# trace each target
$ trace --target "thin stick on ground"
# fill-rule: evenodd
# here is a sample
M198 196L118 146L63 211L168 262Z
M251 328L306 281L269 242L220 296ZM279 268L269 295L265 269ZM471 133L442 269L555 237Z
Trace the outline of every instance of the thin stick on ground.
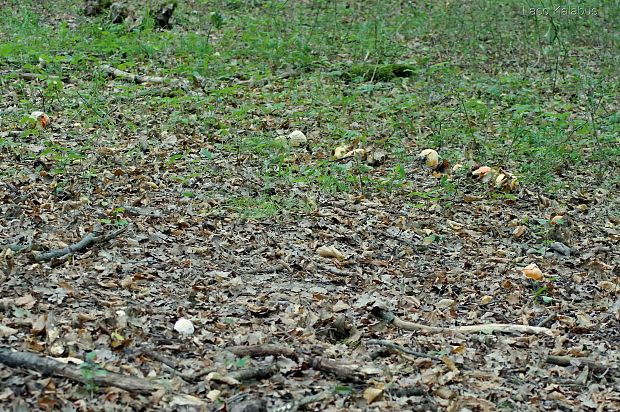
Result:
M267 356L280 355L292 358L296 358L297 356L296 352L292 349L285 346L273 344L266 344L264 345L242 346L235 346L226 348L226 350L234 354L239 357L243 357L248 356L253 358L256 357L263 357Z
M546 362L552 364L560 366L568 366L575 365L580 367L587 366L594 372L604 372L610 369L616 369L611 366L606 366L591 359L565 356L560 356L550 355L546 357Z
M460 333L464 334L481 332L488 333L498 332L505 333L542 334L550 336L554 336L553 330L543 327L513 324L499 324L495 323L448 327L435 327L402 320L391 312L376 305L372 310L373 315L401 329L412 331L417 331L429 333Z
M105 72L115 77L130 81L135 83L142 84L146 83L167 84L182 88L187 87L188 83L184 80L174 79L163 77L157 76L139 75L128 72L118 69L106 64L104 64L99 67Z
M95 376L86 375L79 367L61 362L54 359L40 356L33 353L14 351L8 348L0 348L0 362L10 367L15 368L23 367L24 368L37 371L45 375L52 375L62 377L88 385L104 386L107 387L111 386L120 388L131 392L146 393L152 393L162 388L161 386L145 379L137 377L124 375L108 371L101 375L91 374Z
M127 230L127 226L105 235L100 233L100 229L97 229L93 232L86 235L79 241L64 248L52 250L47 252L39 253L33 253L34 261L41 262L48 261L64 257L68 255L83 251L93 245L106 242L116 237Z
M362 369L361 365L342 362L338 360L328 359L321 357L315 357L312 362L312 368L319 371L330 373L342 380L347 381L360 381L366 379L366 374L360 369Z

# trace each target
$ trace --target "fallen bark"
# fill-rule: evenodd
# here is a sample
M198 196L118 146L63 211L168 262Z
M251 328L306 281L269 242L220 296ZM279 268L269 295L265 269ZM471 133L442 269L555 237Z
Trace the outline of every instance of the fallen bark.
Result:
M52 250L47 252L37 253L32 253L36 262L42 262L60 258L78 252L82 252L94 244L106 242L116 237L127 230L127 226L122 228L105 235L104 235L97 229L93 232L86 235L79 241L64 248Z
M79 367L35 354L30 352L24 352L14 351L8 348L0 348L0 361L9 367L16 368L22 367L31 370L37 371L45 375L51 375L65 378L82 383L86 385L107 386L117 387L131 392L146 393L151 393L163 388L162 386L142 378L124 375L108 371L103 374L85 374L83 370Z
M401 329L412 331L419 331L429 333L476 333L480 332L489 333L497 332L506 333L544 334L550 336L554 336L553 330L543 327L513 324L499 324L495 323L449 327L435 327L402 320L391 312L376 305L372 310L372 314L381 319Z

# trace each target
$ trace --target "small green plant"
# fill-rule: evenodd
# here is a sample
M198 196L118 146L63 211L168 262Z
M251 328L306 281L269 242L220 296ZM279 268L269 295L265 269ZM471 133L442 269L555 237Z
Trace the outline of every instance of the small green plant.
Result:
M95 381L96 377L101 376L105 376L108 372L100 366L96 361L97 354L93 350L86 355L86 361L80 365L80 369L83 378L86 384L86 390L92 394L99 389Z

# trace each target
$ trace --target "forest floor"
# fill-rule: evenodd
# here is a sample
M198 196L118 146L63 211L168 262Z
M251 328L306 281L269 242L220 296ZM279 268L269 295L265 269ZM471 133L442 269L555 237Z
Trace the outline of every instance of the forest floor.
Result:
M495 410L620 410L620 94L618 42L619 9L585 5L583 15L523 8L521 2L417 5L400 1L231 1L179 1L168 26L158 27L158 4L86 11L83 1L9 2L0 14L0 410L168 410L249 411L342 410L490 411Z

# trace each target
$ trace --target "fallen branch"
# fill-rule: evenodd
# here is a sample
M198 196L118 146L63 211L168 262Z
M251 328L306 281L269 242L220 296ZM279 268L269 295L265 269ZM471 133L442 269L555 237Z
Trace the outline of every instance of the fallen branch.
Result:
M152 382L142 378L124 375L108 371L103 374L85 374L83 370L76 366L68 364L49 358L40 356L30 352L24 352L14 351L8 348L0 348L0 361L6 365L13 368L23 367L27 369L38 371L44 375L50 375L62 377L88 385L105 386L111 386L120 388L131 392L146 393L151 393L163 388L161 386Z
M325 359L321 357L315 357L313 360L312 367L316 370L330 373L345 381L357 381L364 380L366 376L361 370L360 365L346 363L330 359Z
M560 366L569 366L574 365L580 367L588 366L590 370L599 373L604 372L610 369L616 369L611 366L606 366L593 360L586 358L578 358L566 356L558 356L550 355L546 357L546 362L552 364Z
M270 344L264 344L266 345L242 346L237 346L226 348L226 350L239 357L243 357L247 356L252 358L269 356L280 355L295 359L297 358L296 352L292 349L285 346Z
M278 369L276 365L267 365L269 366L247 368L239 370L223 375L216 371L208 374L205 379L209 381L217 382L233 386L237 386L246 381L266 379L272 376L278 372Z
M127 230L127 226L105 235L100 234L100 229L95 229L95 231L86 235L78 242L70 245L64 248L52 250L47 252L39 253L33 253L34 261L41 262L56 259L85 250L94 244L106 242L116 237Z
M136 83L140 84L149 83L168 84L172 85L176 87L185 88L188 86L188 82L184 80L166 78L166 77L155 76L139 75L128 72L118 69L106 64L100 66L101 70L115 77L130 81Z
M552 313L540 321L536 326L542 327L546 327L547 325L551 324L556 320L557 316L555 313Z
M266 379L272 376L278 372L278 368L274 365L263 367L256 367L243 369L229 373L227 376L231 378L241 382L253 380L257 380Z
M420 324L402 320L391 312L376 305L372 310L373 315L401 329L412 331L419 331L429 333L461 333L465 334L482 332L487 333L499 332L506 333L517 333L544 334L550 336L554 336L553 331L547 328L534 326L513 324L499 324L495 323L449 327L437 327Z

